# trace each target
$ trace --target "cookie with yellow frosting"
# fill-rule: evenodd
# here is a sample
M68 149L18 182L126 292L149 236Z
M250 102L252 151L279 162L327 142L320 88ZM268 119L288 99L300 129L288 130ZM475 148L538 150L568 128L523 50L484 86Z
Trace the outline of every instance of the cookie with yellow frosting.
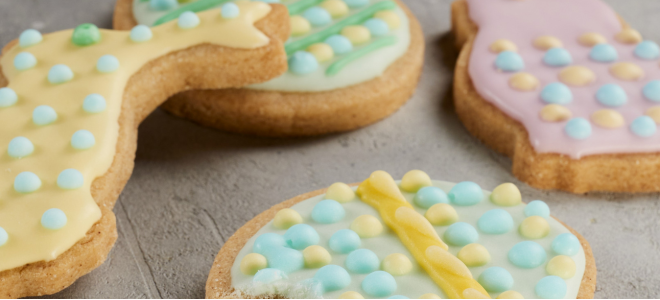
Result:
M164 109L177 116L184 117L203 125L233 132L266 136L305 136L352 130L378 121L393 113L410 98L417 84L423 60L424 39L418 22L402 2L395 0L283 0L290 13L291 35L285 46L288 57L288 71L270 81L237 89L192 91L178 94L163 105ZM118 0L114 18L114 28L127 29L138 24L152 26L188 10L203 10L212 7L232 7L233 2L229 0L162 1L158 0Z
M573 1L569 0L548 1L540 0L509 1L505 0L461 0L453 3L453 32L461 52L456 66L454 86L454 100L457 113L468 131L493 149L512 158L513 175L536 188L564 190L575 193L594 191L635 192L659 192L660 143L657 130L660 95L660 73L657 68L660 57L660 47L653 41L644 40L641 34L622 21L615 11L600 0Z
M397 182L387 172L377 171L362 183L351 186L338 182L325 189L301 195L281 203L260 214L242 227L225 243L216 258L207 281L207 298L285 297L290 298L519 298L592 298L595 290L596 276L595 262L588 242L574 230L551 216L549 206L539 199L523 204L521 193L514 184L506 183L495 188L492 193L483 190L474 182L453 183L431 180L426 173L414 169Z
M160 104L173 94L187 89L235 87L265 81L286 71L286 61L280 37L288 33L288 16L284 7L260 2L237 3L238 14L230 19L224 18L219 10L210 10L198 14L190 13L156 27L138 26L129 31L102 30L91 24L83 24L74 29L46 34L30 29L22 33L18 39L5 47L0 58L0 167L0 235L0 298L13 298L51 294L60 291L102 263L118 237L112 208L132 171L139 123ZM245 66L258 64L260 68L250 69Z

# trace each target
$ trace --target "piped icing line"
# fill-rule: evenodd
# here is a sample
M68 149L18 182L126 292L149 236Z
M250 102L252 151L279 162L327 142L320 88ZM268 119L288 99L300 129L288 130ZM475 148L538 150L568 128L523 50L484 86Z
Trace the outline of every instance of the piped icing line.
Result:
M292 15L297 15L301 13L305 10L311 7L315 6L326 0L302 0L286 5L289 10L289 14Z
M377 50L397 43L397 39L395 36L391 36L378 39L366 46L359 49L348 54L344 57L336 61L332 64L326 69L326 74L329 76L333 76L340 72L342 69L352 62L372 52Z
M268 44L269 38L254 27L254 23L267 15L272 8L263 2L242 2L237 4L241 10L240 16L232 19L222 19L217 9L195 14L182 15L180 19L151 29L138 26L131 31L100 30L91 24L84 24L75 29L43 35L31 30L24 32L16 45L6 48L0 61L3 73L9 84L0 90L0 128L0 144L5 152L1 155L0 195L0 272L34 262L53 260L78 242L101 217L101 211L92 196L91 188L93 181L108 171L114 159L119 133L119 122L124 90L131 76L152 60L172 52L205 43L248 49L257 48ZM31 53L37 62L27 69L16 68L19 53Z
M377 209L385 223L396 233L401 241L430 276L442 289L448 297L455 299L490 298L489 294L483 288L473 277L466 265L457 258L448 252L448 247L440 238L433 227L425 217L415 211L412 206L402 195L397 185L389 174L383 171L376 171L358 187L357 193L361 200Z

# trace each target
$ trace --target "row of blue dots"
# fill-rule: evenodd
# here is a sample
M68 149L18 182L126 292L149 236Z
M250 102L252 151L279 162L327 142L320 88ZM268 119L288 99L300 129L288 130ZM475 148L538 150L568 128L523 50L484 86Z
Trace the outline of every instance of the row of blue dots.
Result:
M34 173L25 171L20 173L15 177L14 186L15 191L25 194L34 192L41 187L42 183L39 177ZM81 172L75 169L66 169L59 173L57 180L57 184L61 189L72 190L82 187L84 183L84 178Z
M589 121L583 118L573 118L567 122L564 128L567 135L573 139L582 140L589 138L592 134L592 127ZM629 127L632 132L637 136L644 138L652 137L657 131L657 124L650 116L640 116L631 123Z
M598 89L596 93L596 99L603 105L611 107L618 107L623 105L628 102L628 97L624 89L620 86L616 84L605 84ZM568 86L559 82L554 82L545 86L541 92L541 97L544 102L564 105L572 102L573 98L573 94ZM655 102L660 102L660 80L654 80L647 83L643 88L642 93L647 100Z

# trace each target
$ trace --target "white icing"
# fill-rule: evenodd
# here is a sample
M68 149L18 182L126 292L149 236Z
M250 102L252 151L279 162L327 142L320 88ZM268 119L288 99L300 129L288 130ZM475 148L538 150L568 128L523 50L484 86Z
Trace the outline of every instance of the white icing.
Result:
M484 212L497 208L507 210L514 219L514 229L503 235L489 235L479 232L479 243L487 248L492 258L486 266L469 268L475 279L487 268L497 266L507 269L515 280L512 290L520 292L525 298L537 298L534 291L535 284L546 275L545 266L550 259L555 256L550 247L552 241L557 235L571 232L552 217L549 221L551 232L546 238L534 240L547 250L547 263L532 270L519 268L510 263L507 256L509 249L518 242L526 240L518 234L518 227L525 218L523 205L508 207L497 206L488 200L490 192L484 191L485 199L481 203L468 207L454 206L458 214L460 222L466 222L477 228L477 221ZM374 251L381 261L388 255L394 253L401 253L409 257L414 265L414 271L407 275L395 277L398 288L394 295L403 295L414 299L426 293L433 293L446 298L442 291L420 267L409 252L392 231L388 228L380 236L368 239L362 239L362 247ZM348 228L356 217L366 214L375 216L382 221L377 211L370 206L357 199L343 205L346 210L346 217L338 223L325 225L318 224L311 220L310 214L314 206L323 199L324 194L303 201L291 207L300 213L305 223L314 226L321 238L319 244L329 250L332 256L332 263L343 267L347 255L336 253L328 249L328 241L331 235L338 230ZM252 252L253 241L260 235L271 232L282 234L287 230L276 229L270 221L250 239L239 253L231 269L232 285L237 288L254 290L252 283L252 276L242 274L240 270L240 262L243 257ZM585 254L582 248L579 253L571 257L576 262L576 275L567 280L568 291L565 298L576 298L585 268ZM289 274L288 283L279 283L279 291L292 291L291 286L314 275L318 269L306 269ZM324 294L324 298L337 298L346 291L356 291L369 298L359 286L367 274L354 274L349 272L352 280L350 285L345 289ZM434 181L433 185L448 192L454 184L448 182ZM437 232L441 238L448 226L435 226ZM461 247L450 246L449 251L456 256ZM408 201L412 201L414 194L402 192ZM425 209L414 206L419 213L424 214ZM287 295L300 298L301 294L289 294ZM492 293L491 297L496 298L498 293ZM305 294L308 298L311 294Z

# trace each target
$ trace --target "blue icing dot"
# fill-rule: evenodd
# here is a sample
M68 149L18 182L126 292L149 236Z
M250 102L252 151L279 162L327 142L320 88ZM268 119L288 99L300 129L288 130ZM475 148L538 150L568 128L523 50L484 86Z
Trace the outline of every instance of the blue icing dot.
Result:
M153 36L153 34L151 30L148 26L144 25L138 25L134 27L133 27L130 33L130 39L135 42L145 42L151 40Z
M612 46L608 44L598 44L593 47L590 52L590 58L596 61L601 62L615 62L618 58L618 53L616 49Z
M221 14L222 18L229 19L235 18L239 16L240 12L240 10L238 6L234 3L232 2L228 2L230 3L225 3L221 8Z
M317 271L313 278L319 281L323 285L324 291L329 292L333 291L340 290L348 286L351 282L351 278L347 271L343 268L339 266L335 265L326 265Z
M267 260L269 268L273 268L278 269L288 274L289 273L304 269L304 259L303 255L300 251L285 247L276 246L274 247L265 249L263 253Z
M483 200L483 192L479 185L473 182L465 181L454 185L448 194L448 196L452 204L463 206L469 206L477 204Z
M518 243L512 247L508 253L508 257L510 262L517 266L521 268L530 269L535 268L542 265L546 260L547 255L543 247L537 243L532 241L524 241Z
M118 59L115 56L111 55L104 55L98 59L96 67L99 72L106 73L110 73L115 71L119 68L120 64Z
M383 36L387 35L389 32L389 26L384 20L376 18L372 18L372 19L367 20L363 25L370 31L371 35L376 37Z
M0 247L4 245L8 240L9 237L7 232L3 229L5 228L0 227Z
M369 295L373 297L386 297L392 294L396 291L397 287L396 281L392 275L384 271L375 271L375 272L368 274L364 279L361 284L362 289Z
M538 281L535 287L535 292L538 297L542 299L560 299L564 298L567 292L567 285L565 281L561 278L557 276L547 276Z
M0 108L4 107L8 107L13 105L17 102L18 98L17 94L10 88L6 87L2 87L4 88L0 88Z
M550 48L545 54L543 59L546 64L552 66L560 67L562 66L566 66L571 64L573 60L571 55L566 49L560 48Z
M436 187L428 186L430 187L424 187L418 190L413 200L416 205L422 208L426 208L427 209L436 204L441 203L447 203L449 202L447 194L441 189Z
M331 23L332 19L331 15L324 9L320 7L311 7L304 11L301 16L308 20L312 25L317 27L325 25Z
M334 251L340 253L348 253L360 247L361 243L360 237L353 231L349 229L341 229L332 235L329 240L329 247Z
M87 96L86 96L83 102L83 110L89 113L96 113L103 112L106 108L106 101L104 97L98 94L91 94Z
M369 0L344 0L345 3L351 8L357 8L365 6L368 4L369 4Z
M59 84L67 82L73 79L74 75L72 70L68 66L61 64L57 64L52 67L49 71L47 77L49 82L53 84Z
M81 150L88 149L94 146L95 144L95 139L94 135L90 132L86 130L80 130L75 132L72 136L71 140L71 144L73 148Z
M279 247L284 247L288 246L285 239L281 235L274 233L266 233L257 237L254 243L253 248L253 252L261 254L264 254L268 248Z
M660 48L656 42L650 41L644 41L636 45L634 52L636 56L642 59L648 60L652 60L656 59L660 57Z
M380 264L380 260L374 252L368 249L359 249L349 253L346 259L345 264L348 270L354 273L363 274L370 273L374 271L378 270Z
M65 189L76 189L82 187L84 180L83 176L81 172L75 169L66 169L59 174L57 180L57 184L60 188Z
M196 27L200 24L200 20L198 16L194 12L190 11L186 11L181 14L178 19L178 24L179 28L186 29L190 29Z
M511 274L505 269L501 267L490 267L481 273L478 279L478 281L487 292L492 293L500 293L509 290L513 287L514 280Z
M35 191L40 188L41 184L40 178L35 174L31 172L23 172L18 174L15 178L14 183L14 188L17 192L24 193L30 193Z
M558 82L554 82L549 84L545 86L541 93L541 97L546 103L565 104L571 103L573 99L573 95L569 87L562 83Z
M345 215L345 210L341 204L337 201L328 199L329 200L323 200L316 204L312 210L311 215L312 218L315 222L323 224L330 224L335 223L343 219Z
M574 235L570 233L564 233L557 236L553 241L551 245L552 250L556 253L562 255L572 256L578 254L579 250L580 250L581 246L579 239Z
M616 84L607 84L600 87L596 93L596 97L600 103L606 106L615 107L621 106L626 103L628 98L626 93L623 88Z
M307 74L315 71L319 66L317 59L314 55L306 51L297 51L288 59L288 63L289 69L292 73L296 74L301 75Z
M24 31L23 31L19 37L19 45L22 47L27 47L40 43L43 39L43 38L40 32L34 29L29 29Z
M21 158L29 155L33 153L34 149L34 145L28 138L24 137L14 137L10 142L8 146L8 152L9 156L16 158Z
M67 223L67 217L65 213L61 210L56 208L52 208L43 213L41 220L41 223L44 228L52 230L57 230L63 228Z
M14 63L14 67L18 70L25 70L29 69L33 67L37 64L37 60L35 56L28 52L21 52L15 56L13 63Z
M284 234L284 238L288 246L295 249L302 250L309 246L318 244L320 239L319 235L314 228L309 225L305 224L296 224L288 229Z
M149 5L151 9L163 11L165 10L169 10L175 8L178 4L177 0L149 0Z
M493 209L484 213L479 219L477 223L477 227L483 232L487 234L503 234L509 231L513 228L514 224L513 218L511 216L506 210L502 209Z
M647 116L640 116L633 121L630 126L631 131L636 135L640 137L649 137L655 134L657 127L655 121L651 117Z
M581 118L573 118L567 122L564 129L567 135L574 139L583 140L589 137L592 133L592 129L591 125L587 119Z
M387 298L390 299L411 299L407 297L402 295L394 295Z
M46 105L42 105L37 107L33 110L32 117L33 123L41 126L50 124L56 121L58 117L56 111L51 107Z
M524 210L525 216L529 217L532 216L540 216L544 218L548 218L550 215L550 211L549 207L544 201L538 200L533 200L525 206Z
M349 39L341 35L336 34L329 37L323 42L327 44L333 49L334 53L338 55L343 54L345 54L352 51L353 49L352 43L351 43Z
M475 243L479 237L478 233L475 228L471 225L467 223L463 222L458 222L449 226L445 232L443 236L444 241L454 246L464 246L471 243Z
M270 268L260 269L253 277L253 282L265 283L266 284L272 283L281 280L287 279L287 277L285 273L278 269Z
M646 84L643 89L643 93L646 98L651 101L658 102L660 102L660 80L653 80Z
M525 66L524 62L522 58L518 53L511 51L504 51L499 53L495 61L496 68L503 71L508 72L514 72L522 70Z

